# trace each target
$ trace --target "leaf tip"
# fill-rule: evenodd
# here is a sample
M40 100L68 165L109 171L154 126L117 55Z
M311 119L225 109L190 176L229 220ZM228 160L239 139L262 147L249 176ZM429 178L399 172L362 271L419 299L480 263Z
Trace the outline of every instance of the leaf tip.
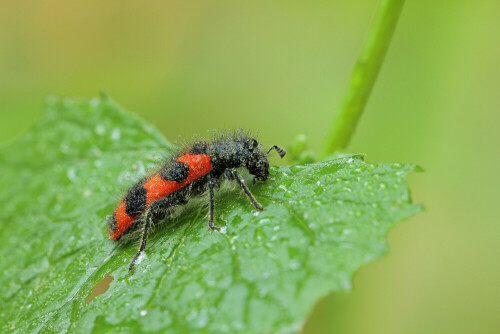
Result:
M425 168L422 167L418 165L415 165L414 168L414 172L420 172L418 173L425 172L426 172Z
M425 205L421 203L416 203L418 204L415 204L417 208L417 213L424 212L426 212L427 211Z
M109 95L105 92L101 90L99 92L99 96L102 102L108 102L110 99Z

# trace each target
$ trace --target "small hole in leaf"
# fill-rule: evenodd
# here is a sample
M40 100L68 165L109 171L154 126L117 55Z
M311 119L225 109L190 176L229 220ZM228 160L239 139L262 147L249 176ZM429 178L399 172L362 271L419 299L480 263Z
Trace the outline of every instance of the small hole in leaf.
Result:
M96 296L103 294L109 289L110 283L115 279L110 275L111 273L109 272L98 282L96 284L92 289L92 292L90 296L85 300L85 304L89 304Z

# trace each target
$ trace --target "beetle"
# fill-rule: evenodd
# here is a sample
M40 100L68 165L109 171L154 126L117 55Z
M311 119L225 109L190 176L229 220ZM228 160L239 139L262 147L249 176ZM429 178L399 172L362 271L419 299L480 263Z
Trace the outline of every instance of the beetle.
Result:
M214 223L214 213L215 209L214 190L219 187L223 179L237 182L242 190L255 208L263 211L263 206L257 201L236 170L241 167L246 168L250 174L254 176L253 183L257 181L267 181L269 174L269 168L268 155L273 149L277 151L281 158L285 157L286 151L276 145L272 145L268 150L264 151L258 141L243 131L237 131L215 136L210 143L199 139L164 162L157 171L133 185L118 204L114 212L109 218L109 238L118 241L125 235L133 231L142 230L141 243L139 249L130 263L129 270L133 270L140 255L145 250L149 231L151 227L157 224L177 210L181 206L187 204L190 198L197 197L209 191L209 216L208 225L211 230L221 230Z

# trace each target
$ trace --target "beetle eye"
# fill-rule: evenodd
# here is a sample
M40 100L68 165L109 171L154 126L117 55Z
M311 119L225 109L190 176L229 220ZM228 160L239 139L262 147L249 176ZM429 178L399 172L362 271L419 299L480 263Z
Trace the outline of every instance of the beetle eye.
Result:
M252 138L247 141L248 149L251 151L253 151L256 147L257 149L258 143L255 139Z

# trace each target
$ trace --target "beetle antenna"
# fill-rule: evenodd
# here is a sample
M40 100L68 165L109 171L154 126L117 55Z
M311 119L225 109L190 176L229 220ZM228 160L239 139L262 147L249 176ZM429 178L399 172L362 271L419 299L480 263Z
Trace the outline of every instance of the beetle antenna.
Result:
M286 151L280 147L276 145L274 145L270 147L267 152L266 155L270 155L268 154L272 151L271 150L275 149L277 151L281 158L285 157Z

